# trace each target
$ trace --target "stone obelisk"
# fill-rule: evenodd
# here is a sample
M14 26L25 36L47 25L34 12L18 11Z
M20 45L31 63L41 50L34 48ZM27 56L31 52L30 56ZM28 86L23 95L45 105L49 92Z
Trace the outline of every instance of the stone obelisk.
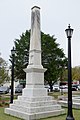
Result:
M61 107L61 106L57 104L57 101L52 98L54 97L48 96L47 90L48 89L44 88L44 73L46 70L47 69L43 68L41 61L41 40L40 23L40 8L36 6L34 6L31 10L31 34L30 41L29 58L29 63L27 67L24 71L26 72L26 87L23 89L22 96L18 96L18 99L16 100L14 100L13 104L10 104L9 108L7 108L5 109L5 113L8 114L21 118L27 120L36 120L42 118L53 116L56 116L64 113L64 111Z
M26 87L24 91L23 90L23 94L28 96L29 94L29 97L36 97L40 96L38 97L45 95L47 95L47 92L45 88L44 87L44 71L45 73L46 69L44 69L41 63L41 38L40 23L40 8L36 6L35 5L32 9L31 18L31 32L30 43L29 58L29 63L26 69L25 68L26 76Z

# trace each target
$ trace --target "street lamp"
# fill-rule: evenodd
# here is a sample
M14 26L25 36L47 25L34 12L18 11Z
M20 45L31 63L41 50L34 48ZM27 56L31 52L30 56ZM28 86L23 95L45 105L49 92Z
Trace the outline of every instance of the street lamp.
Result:
M66 120L74 120L73 114L72 111L72 71L71 68L72 70L71 65L71 38L73 33L73 29L70 28L70 24L69 23L68 29L65 30L68 40L68 112Z
M10 103L13 103L14 93L13 95L14 91L14 61L15 51L14 46L12 50L11 49L12 61L12 65L11 74L12 72L11 78L12 76L11 81L11 96Z

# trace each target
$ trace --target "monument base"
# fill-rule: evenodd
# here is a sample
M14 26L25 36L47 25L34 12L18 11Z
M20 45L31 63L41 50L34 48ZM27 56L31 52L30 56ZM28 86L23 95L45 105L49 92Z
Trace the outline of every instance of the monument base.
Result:
M26 88L24 88L22 92L22 96L18 96L18 99L13 101L13 104L10 104L9 108L5 108L5 113L11 115L21 118L25 120L36 120L42 118L46 118L48 117L60 115L65 113L64 109L61 108L61 105L57 104L57 101L53 99L53 97L52 96L48 96L48 93L46 88L44 88L44 73L45 69L43 68L31 68L27 67L29 68L25 69L27 75Z
M11 103L9 108L5 108L5 113L7 114L21 118L25 120L36 120L42 118L46 118L48 117L60 115L65 113L64 109L62 109L60 105L56 103L58 102L52 98L54 97L49 96L45 96L39 97L28 98L27 96L18 96L18 98L16 101L15 99L12 105Z

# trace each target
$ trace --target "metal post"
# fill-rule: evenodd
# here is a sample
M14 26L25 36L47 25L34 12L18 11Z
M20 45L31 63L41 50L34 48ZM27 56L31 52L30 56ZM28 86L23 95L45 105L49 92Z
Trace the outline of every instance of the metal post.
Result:
M12 73L11 78L12 76L11 81L11 96L10 103L13 103L14 93L14 54L12 54L12 70L11 71Z
M71 65L71 38L69 36L68 41L68 114L66 120L74 120L72 110L72 72L71 68L72 70Z
M72 72L71 61L71 35L69 34L70 36L67 36L68 40L68 112L66 120L74 120L73 114L72 111ZM73 29L71 29L69 24L69 29L66 29L66 33L68 31L69 32L69 30L71 34L71 31ZM68 34L67 33L67 35L68 35Z

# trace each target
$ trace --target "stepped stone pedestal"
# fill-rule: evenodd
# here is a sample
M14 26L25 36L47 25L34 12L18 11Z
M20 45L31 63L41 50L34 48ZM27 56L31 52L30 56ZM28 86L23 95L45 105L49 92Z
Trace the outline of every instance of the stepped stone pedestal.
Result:
M50 96L46 96L38 97L29 98L26 96L18 96L18 99L13 101L15 102L12 104L10 104L9 108L5 108L5 113L21 118L25 120L37 120L41 118L45 118L48 117L60 115L65 113L64 111L59 104L57 104L56 100L52 100L54 99Z
M44 72L47 70L42 66L41 61L41 42L40 25L40 8L36 6L35 5L32 9L31 16L31 35L30 42L29 59L29 63L26 69L23 70L26 72L26 86L23 90L22 92L22 96L18 96L17 100L14 100L12 105L11 103L9 107L10 108L5 108L5 113L8 114L21 118L25 120L37 120L37 119L49 117L54 116L60 115L65 113L64 109L62 109L60 105L56 103L58 102L52 98L54 97L48 96L47 90L48 89L44 88Z

